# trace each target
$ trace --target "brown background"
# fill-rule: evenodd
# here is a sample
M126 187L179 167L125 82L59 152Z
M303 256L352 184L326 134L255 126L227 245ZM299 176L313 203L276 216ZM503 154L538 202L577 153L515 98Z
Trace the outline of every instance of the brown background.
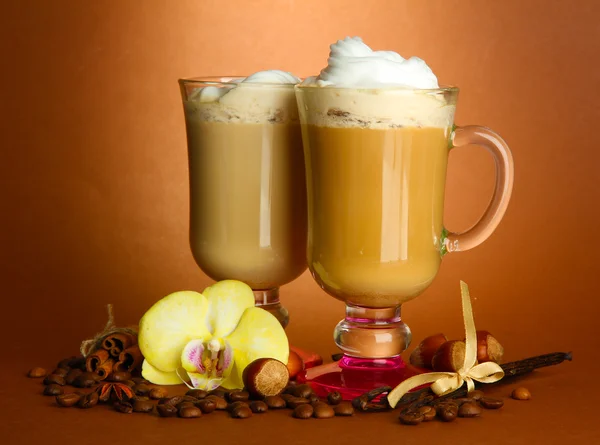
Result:
M1 92L0 148L2 327L5 401L14 402L1 424L0 435L10 443L75 441L77 427L86 432L96 423L143 430L148 443L164 437L179 441L205 434L214 441L222 434L254 444L267 431L278 427L292 443L303 443L307 434L320 439L374 437L422 444L446 434L449 443L462 437L473 443L555 443L568 439L573 443L600 437L600 432L584 402L586 373L599 362L595 325L598 312L599 148L597 143L600 36L600 4L595 1L352 1L93 1L6 1L0 14ZM461 86L457 124L484 124L501 133L513 150L516 166L515 194L504 220L492 238L474 251L447 256L435 282L421 297L406 306L403 313L417 340L436 331L462 337L458 280L463 279L471 286L478 327L491 330L507 349L507 360L558 350L574 350L575 361L524 380L537 397L526 404L514 403L479 420L407 428L396 425L393 413L300 424L284 416L253 418L242 425L220 416L197 427L185 421L165 422L141 416L122 418L110 411L60 411L39 395L39 383L21 377L33 365L52 366L57 359L76 351L80 340L95 333L105 322L104 304L114 302L119 324L135 323L153 302L174 290L201 289L211 281L196 267L188 247L187 163L184 124L176 79L193 75L245 74L278 67L306 77L325 66L329 44L347 35L359 35L375 49L390 49L424 58L443 83ZM282 299L293 317L287 332L294 343L327 355L335 351L331 330L343 314L343 305L322 292L307 273L282 289ZM489 200L493 183L493 165L483 149L469 148L452 153L449 170L446 222L449 229L464 229L476 220ZM89 432L86 444L102 443L102 434ZM123 433L115 442L124 443L134 433ZM493 391L505 396L511 386ZM507 432L505 439L492 431Z

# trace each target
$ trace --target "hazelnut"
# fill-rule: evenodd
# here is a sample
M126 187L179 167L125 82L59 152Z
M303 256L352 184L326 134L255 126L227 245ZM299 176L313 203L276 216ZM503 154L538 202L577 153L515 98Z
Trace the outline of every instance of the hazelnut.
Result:
M443 333L439 333L427 337L414 349L410 356L409 362L414 366L423 368L432 369L432 360L435 353L441 345L448 341L447 337Z
M477 359L479 363L490 361L500 363L503 357L504 349L500 343L487 331L477 331Z
M283 363L273 358L262 358L254 361L247 366L243 372L243 381L246 389L250 395L256 398L278 395L287 386L289 379L289 374L287 366Z
M519 387L515 389L511 392L511 397L516 400L528 400L531 398L531 394L529 390L527 388L523 387Z
M465 347L465 342L456 340L446 342L440 346L434 355L432 361L433 370L437 371L456 372L462 367L464 363L466 346Z
M295 378L298 374L304 370L304 363L301 357L294 351L290 350L287 365L288 370L289 374L289 378L291 379Z

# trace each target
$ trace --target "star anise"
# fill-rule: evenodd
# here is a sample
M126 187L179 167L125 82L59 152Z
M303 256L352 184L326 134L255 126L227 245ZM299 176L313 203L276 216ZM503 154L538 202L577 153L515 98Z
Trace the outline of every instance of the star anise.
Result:
M133 398L134 394L131 388L124 383L114 382L104 382L98 386L96 390L99 395L99 401L106 402L112 397L110 396L114 394L114 397L120 402L125 402Z

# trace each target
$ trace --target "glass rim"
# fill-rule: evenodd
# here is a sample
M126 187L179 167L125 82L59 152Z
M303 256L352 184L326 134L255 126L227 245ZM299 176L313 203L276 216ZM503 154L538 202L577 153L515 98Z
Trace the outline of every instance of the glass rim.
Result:
M351 90L368 92L373 91L379 91L383 90L388 91L399 91L415 93L455 93L459 92L459 87L451 85L442 85L437 88L419 88L394 85L388 85L373 87L347 86L320 86L313 84L304 85L298 84L295 86L300 90L307 90L312 88L324 90L337 91Z
M235 82L232 80L243 79L249 76L233 75L229 75L227 76L202 76L182 78L178 79L178 83L183 86L183 85L204 84L209 86L214 85L214 86L223 85L239 86L240 82ZM257 82L252 82L245 85L258 86L283 87L294 87L298 83L279 83Z

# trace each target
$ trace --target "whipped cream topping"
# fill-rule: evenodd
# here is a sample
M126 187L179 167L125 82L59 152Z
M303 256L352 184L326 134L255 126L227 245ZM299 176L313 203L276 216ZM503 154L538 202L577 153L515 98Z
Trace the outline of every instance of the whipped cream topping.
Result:
M358 37L347 37L331 45L327 67L322 70L318 77L308 78L303 84L315 84L319 86L351 87L374 88L385 86L394 86L423 89L433 89L438 88L437 78L429 67L422 59L415 57L405 59L395 52L391 51L374 51Z
M188 117L195 116L202 120L222 122L241 122L256 123L269 122L273 123L298 120L298 115L293 86L302 80L291 73L279 70L268 70L255 73L245 78L232 80L227 84L199 88L192 93L184 105Z

